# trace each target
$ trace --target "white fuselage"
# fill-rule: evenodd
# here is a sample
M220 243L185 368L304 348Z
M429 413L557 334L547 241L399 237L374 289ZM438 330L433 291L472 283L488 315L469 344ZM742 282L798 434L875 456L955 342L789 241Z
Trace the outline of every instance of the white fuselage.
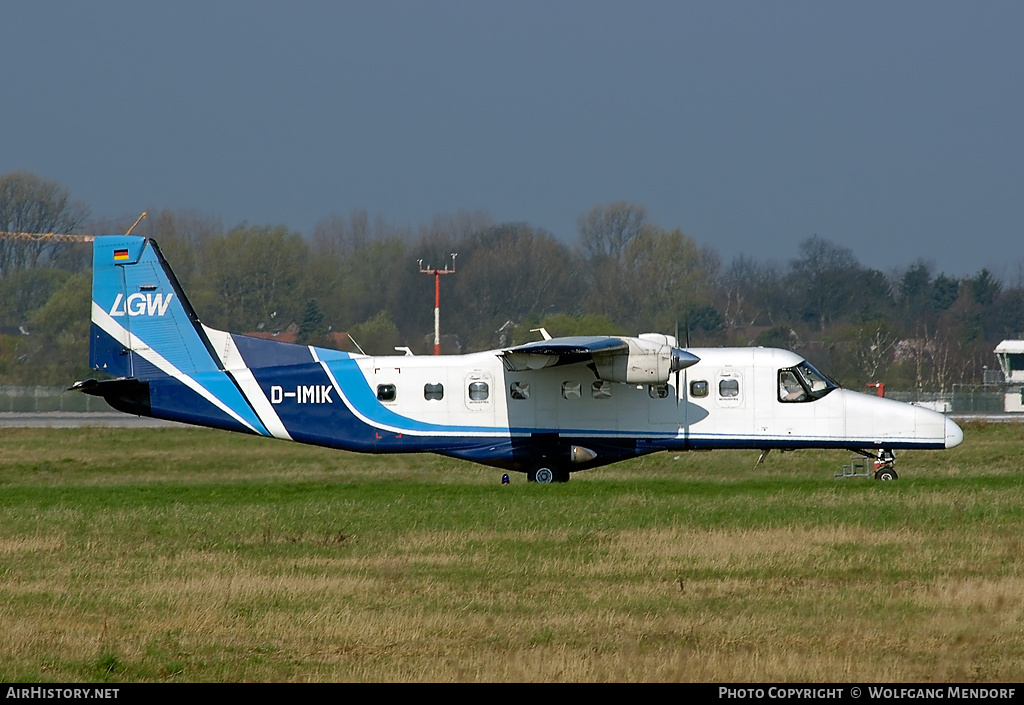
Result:
M693 448L852 447L952 447L963 438L958 426L941 414L910 405L838 388L819 398L787 403L779 392L779 373L804 361L796 354L782 350L762 348L704 348L688 350L700 358L698 363L676 374L663 386L601 382L589 366L578 364L515 372L506 371L496 351L459 356L368 357L355 360L372 390L393 384L394 396L379 403L401 417L466 435L520 435L555 433L576 438L618 438L627 437L672 439Z

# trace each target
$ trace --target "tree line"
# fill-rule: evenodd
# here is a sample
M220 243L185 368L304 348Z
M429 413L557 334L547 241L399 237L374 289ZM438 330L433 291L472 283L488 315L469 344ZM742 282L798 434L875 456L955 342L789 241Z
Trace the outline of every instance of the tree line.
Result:
M535 328L544 327L553 335L676 333L691 346L762 345L794 349L850 388L881 380L896 389L948 390L952 384L980 382L983 368L996 366L992 349L1001 339L1020 337L1024 328L1024 293L1020 281L1008 286L985 268L969 278L937 272L925 258L886 272L862 265L848 248L815 235L801 242L794 257L785 263L763 262L741 255L725 263L714 249L699 244L678 228L668 229L651 222L643 205L621 201L596 205L578 218L576 238L569 243L525 222L498 223L481 211L442 215L417 227L397 225L359 210L323 218L307 236L282 226L241 223L226 229L217 216L170 208L153 212L132 231L156 239L205 324L230 331L294 337L300 342L387 355L403 345L422 355L432 352L433 282L420 268L455 266L456 275L441 278L443 351L455 354L536 340ZM91 247L87 244L0 238L0 384L64 384L87 377ZM86 205L71 200L66 188L32 174L14 173L0 177L0 230L15 232L97 232ZM125 231L129 223L105 231Z

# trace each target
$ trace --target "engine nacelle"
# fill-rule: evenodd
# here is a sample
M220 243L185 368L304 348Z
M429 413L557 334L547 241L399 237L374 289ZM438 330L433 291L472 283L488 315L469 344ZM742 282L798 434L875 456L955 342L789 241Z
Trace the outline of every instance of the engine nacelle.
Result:
M699 361L697 357L686 351L664 342L642 338L623 338L628 344L628 349L592 356L599 376L602 380L633 384L662 384L669 381L672 373L690 366Z

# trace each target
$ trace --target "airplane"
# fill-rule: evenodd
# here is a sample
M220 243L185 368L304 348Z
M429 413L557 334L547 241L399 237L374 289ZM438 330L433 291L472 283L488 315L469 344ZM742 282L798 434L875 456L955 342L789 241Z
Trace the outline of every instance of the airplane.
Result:
M792 351L759 347L682 349L670 335L554 337L488 351L461 355L421 356L371 356L228 333L202 325L154 239L128 234L94 238L90 367L112 378L77 382L72 389L104 398L111 407L127 413L365 453L435 453L526 474L530 482L567 482L571 473L661 451L745 449L768 451L815 448L846 449L875 460L877 479L895 479L895 449L943 449L960 445L964 434L954 421L935 411L844 389Z

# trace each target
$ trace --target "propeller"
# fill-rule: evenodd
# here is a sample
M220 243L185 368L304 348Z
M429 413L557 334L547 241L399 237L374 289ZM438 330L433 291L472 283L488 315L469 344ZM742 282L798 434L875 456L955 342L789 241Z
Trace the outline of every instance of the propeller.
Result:
M671 371L675 372L676 392L676 399L677 407L680 402L681 396L681 371L686 368L698 362L699 358L683 348L674 347L672 351ZM679 324L677 318L676 325L676 344L678 347L679 336ZM689 340L688 317L687 317L686 340L686 347L689 347Z
M680 380L680 376L681 368L675 370L676 379L675 380L676 403L678 408L680 402L681 395ZM677 317L675 328L675 336L676 346L679 342L679 322Z

